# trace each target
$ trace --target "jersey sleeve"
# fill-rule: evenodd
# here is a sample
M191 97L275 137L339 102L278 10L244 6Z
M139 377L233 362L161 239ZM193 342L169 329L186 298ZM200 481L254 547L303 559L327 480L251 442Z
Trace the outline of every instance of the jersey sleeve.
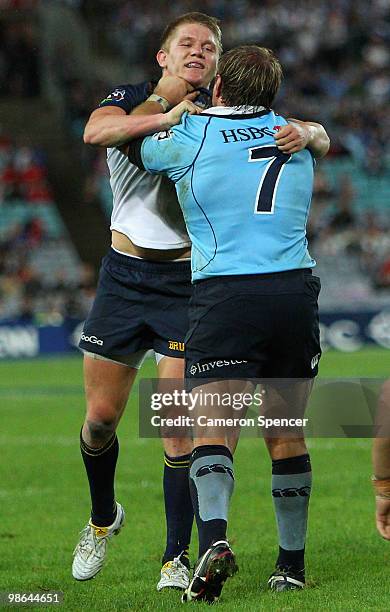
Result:
M182 119L182 122L169 130L157 133L152 136L143 139L140 149L140 155L144 169L148 172L154 174L162 174L168 176L172 181L177 182L192 165L196 157L203 138L204 126L204 119L199 116L192 117L185 114Z
M137 106L144 102L147 98L149 94L149 89L153 86L149 83L145 82L137 85L120 85L112 90L99 104L98 108L113 106L121 108L128 114Z

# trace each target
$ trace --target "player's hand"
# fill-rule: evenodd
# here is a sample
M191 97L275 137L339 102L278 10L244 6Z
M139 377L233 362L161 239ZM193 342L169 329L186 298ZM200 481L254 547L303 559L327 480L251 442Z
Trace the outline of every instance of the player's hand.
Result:
M274 136L276 145L279 150L287 154L291 154L299 151L305 148L308 144L311 138L311 128L303 122L295 120L282 127Z
M184 100L169 111L164 115L164 123L167 122L166 129L168 129L171 127L180 123L183 113L187 112L191 115L196 114L200 114L201 109L189 100Z
M385 540L390 540L390 499L383 499L376 495L376 526L379 533Z
M159 81L153 93L165 98L169 102L171 106L175 106L185 99L193 101L197 97L198 93L191 84L181 77L170 75L164 75Z

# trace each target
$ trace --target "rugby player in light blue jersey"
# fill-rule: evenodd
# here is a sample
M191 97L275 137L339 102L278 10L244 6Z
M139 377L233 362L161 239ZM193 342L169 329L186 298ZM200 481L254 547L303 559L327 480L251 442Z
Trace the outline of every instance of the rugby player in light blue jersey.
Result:
M318 320L319 279L311 274L315 263L307 249L306 226L312 196L314 156L323 156L330 146L327 135L313 147L299 151L291 146L289 137L277 137L287 120L271 111L271 107L282 78L281 65L270 50L255 46L243 46L228 52L221 58L213 93L213 107L201 113L192 108L193 115L184 114L181 124L169 130L129 144L128 160L152 174L163 174L174 182L192 244L192 276L194 288L190 304L190 327L186 339L186 376L192 388L210 382L204 389L225 392L236 380L236 389L245 388L246 382L261 378L280 379L268 385L267 403L279 415L302 416L321 354ZM194 428L194 448L190 463L190 485L200 542L199 559L191 582L183 597L185 601L202 599L212 602L218 599L225 580L237 571L234 555L226 538L228 508L234 482L233 460L225 435ZM279 533L279 550L275 571L270 578L268 587L277 591L304 588L304 556L308 505L311 488L311 465L301 428L283 434L277 429L265 439L272 459L272 492Z

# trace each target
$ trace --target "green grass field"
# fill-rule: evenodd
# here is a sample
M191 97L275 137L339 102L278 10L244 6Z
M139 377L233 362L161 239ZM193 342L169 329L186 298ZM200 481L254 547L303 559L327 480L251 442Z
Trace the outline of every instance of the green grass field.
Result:
M60 590L64 592L63 610L79 611L150 610L182 610L178 592L156 593L155 586L158 578L165 531L161 483L162 454L160 441L138 439L136 394L131 400L119 430L121 450L117 474L117 496L127 511L127 525L110 547L107 565L97 578L85 583L75 583L70 574L72 554L80 530L88 519L89 497L78 446L78 436L84 413L81 358L71 358L0 363L1 438L0 473L0 591L25 591ZM390 610L390 544L380 539L374 527L374 507L370 481L370 440L315 439L310 442L314 479L307 547L307 590L287 594L272 594L266 591L266 581L273 568L277 539L270 492L270 463L260 440L244 437L235 456L236 486L231 509L229 533L240 567L240 573L226 585L217 610L305 610L355 611L360 610ZM390 351L369 349L353 354L327 352L321 363L321 376L386 377L390 370ZM148 361L141 374L150 377L154 372L153 361ZM210 609L204 604L196 604L197 610ZM194 545L191 559L195 561Z

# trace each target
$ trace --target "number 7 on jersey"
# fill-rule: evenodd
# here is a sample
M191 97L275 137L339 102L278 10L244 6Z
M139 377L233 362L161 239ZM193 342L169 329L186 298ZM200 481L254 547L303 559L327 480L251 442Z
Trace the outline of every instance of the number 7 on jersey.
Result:
M273 214L278 184L283 166L290 160L292 155L281 152L276 146L264 146L251 148L248 150L249 154L248 162L264 162L264 160L269 160L261 176L256 196L255 209L255 214Z

